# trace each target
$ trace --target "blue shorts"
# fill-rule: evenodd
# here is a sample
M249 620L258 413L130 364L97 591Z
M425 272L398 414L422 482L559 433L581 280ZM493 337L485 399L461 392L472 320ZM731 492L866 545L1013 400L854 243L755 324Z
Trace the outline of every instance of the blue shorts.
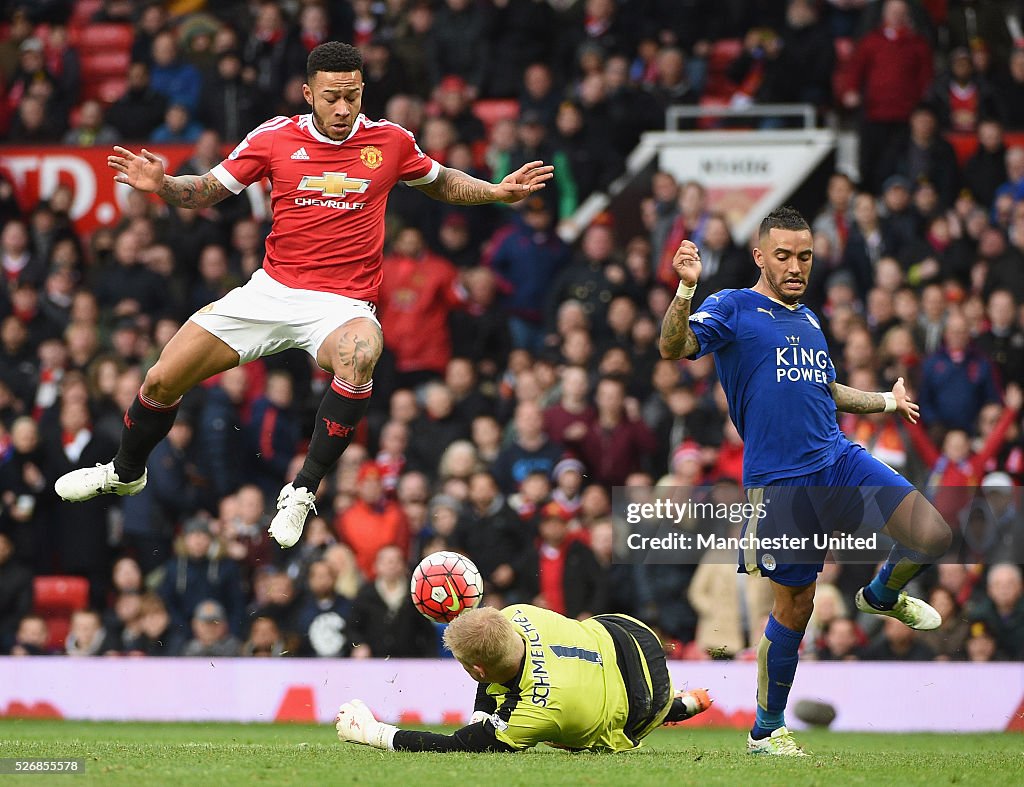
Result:
M915 487L892 468L874 457L858 444L846 442L831 465L806 475L772 481L768 486L747 489L747 497L757 510L743 528L743 536L756 543L739 550L739 573L759 574L785 586L800 587L811 584L822 569L829 546L825 541L834 533L852 533L862 528L874 531L881 530L902 501Z

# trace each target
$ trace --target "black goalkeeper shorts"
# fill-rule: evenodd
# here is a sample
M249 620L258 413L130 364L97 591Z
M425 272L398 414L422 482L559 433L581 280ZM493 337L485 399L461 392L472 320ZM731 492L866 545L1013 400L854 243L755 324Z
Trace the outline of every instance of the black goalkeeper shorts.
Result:
M624 733L635 745L663 720L673 701L672 685L662 645L657 636L650 628L629 616L617 614L595 616L595 620L602 624L610 634L614 643L617 663L626 689L628 701L628 712Z

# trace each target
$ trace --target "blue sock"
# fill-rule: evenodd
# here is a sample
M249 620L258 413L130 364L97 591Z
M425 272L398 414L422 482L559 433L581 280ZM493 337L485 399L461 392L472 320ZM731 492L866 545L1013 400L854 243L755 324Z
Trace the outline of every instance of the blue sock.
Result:
M804 632L795 631L784 626L770 615L761 641L758 647L758 681L757 704L755 722L750 734L755 739L767 738L776 729L785 726L784 713L799 659L799 648Z
M869 604L878 609L891 609L898 599L900 593L908 583L930 566L934 559L908 548L901 544L895 544L879 572L864 589L864 595Z

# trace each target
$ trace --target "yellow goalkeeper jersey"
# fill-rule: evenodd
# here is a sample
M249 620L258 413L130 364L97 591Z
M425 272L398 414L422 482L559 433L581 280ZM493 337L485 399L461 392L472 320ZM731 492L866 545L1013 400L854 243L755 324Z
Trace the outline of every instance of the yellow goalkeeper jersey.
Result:
M527 643L522 672L506 684L490 684L486 690L498 706L490 718L498 739L519 750L541 743L567 748L618 752L635 748L643 737L662 722L672 705L673 693L664 655L656 635L642 623L625 615L603 615L580 622L535 606L515 605L501 610Z

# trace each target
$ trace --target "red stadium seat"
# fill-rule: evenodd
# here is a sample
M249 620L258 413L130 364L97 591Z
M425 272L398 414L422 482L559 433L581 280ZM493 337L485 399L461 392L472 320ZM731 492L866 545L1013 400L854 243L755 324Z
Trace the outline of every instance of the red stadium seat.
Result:
M88 601L89 582L83 577L53 575L51 576L38 576L34 578L34 599L36 611L41 615L46 610L59 610L69 612L86 608Z
M49 651L63 653L70 629L70 616L65 617L46 617L48 634L48 638L46 646Z
M946 140L950 143L954 150L959 165L963 167L966 162L974 153L977 149L977 138L976 134L968 132L949 132L945 134Z
M102 9L103 0L76 0L70 21L71 26L83 27L89 24L93 16Z
M471 145L474 165L480 169L487 169L486 154L488 147L488 140L478 140Z
M100 100L99 91L102 81L90 80L81 84L79 95L81 101L92 100Z
M978 149L978 135L967 131L949 131L945 135L947 142L953 146L953 151L956 155L956 163L963 167ZM1002 139L1008 147L1024 147L1024 131L1009 131L1002 135Z
M978 145L977 134L969 132L947 132L944 137L953 147L959 165L963 167L970 158L977 151ZM1004 142L1007 148L1014 147L1024 147L1024 132L1005 132L1004 137Z
M62 647L69 630L71 613L88 607L89 582L84 578L72 576L36 576L34 580L34 612L46 619L49 630L49 647L54 648Z
M128 51L132 46L134 35L131 25L119 24L94 24L75 30L72 35L72 44L83 54L106 51Z
M83 55L81 59L83 84L108 78L123 77L127 72L130 61L130 53L126 51L109 51L107 52L97 52Z
M483 123L488 133L497 121L505 119L517 119L519 112L519 105L516 99L480 99L473 103L472 111Z

